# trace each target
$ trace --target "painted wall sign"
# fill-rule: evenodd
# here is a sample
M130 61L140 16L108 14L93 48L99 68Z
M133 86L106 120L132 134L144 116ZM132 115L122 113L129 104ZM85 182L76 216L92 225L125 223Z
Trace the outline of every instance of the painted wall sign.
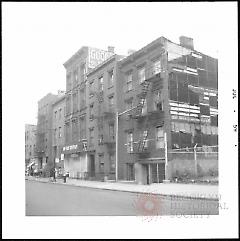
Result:
M114 54L114 53L109 52L95 48L89 48L89 52L88 67L90 68L94 68L102 62L104 61Z

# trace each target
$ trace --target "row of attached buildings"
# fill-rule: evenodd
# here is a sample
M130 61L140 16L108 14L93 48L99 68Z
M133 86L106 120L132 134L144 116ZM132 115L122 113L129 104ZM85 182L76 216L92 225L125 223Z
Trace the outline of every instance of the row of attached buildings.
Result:
M112 180L134 180L138 183L162 182L166 177L165 162L166 155L164 134L166 136L168 150L192 147L196 146L218 146L218 60L195 50L192 38L181 36L179 44L172 42L164 37L159 38L137 51L133 52L126 57L115 54L113 47L108 47L107 51L89 47L83 47L63 64L66 70L66 91L60 92L56 95L49 94L42 98L38 103L37 139L36 143L39 168L43 168L48 162L58 163L73 178L85 178L91 180L101 180L105 177ZM169 155L169 163L172 155ZM167 175L171 178L171 172Z

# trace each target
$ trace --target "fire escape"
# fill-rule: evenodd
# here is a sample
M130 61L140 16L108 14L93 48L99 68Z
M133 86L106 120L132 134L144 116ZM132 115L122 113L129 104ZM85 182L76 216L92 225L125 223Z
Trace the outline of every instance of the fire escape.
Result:
M38 117L37 133L36 142L36 151L37 155L39 158L43 156L44 152L44 144L45 140L46 132L44 128L44 124L46 120L46 116L42 114L39 114Z
M157 89L161 90L163 87L163 79L161 75L161 72L155 74L151 68L148 73L148 78L145 79L141 84L141 89L139 94L137 95L139 99L139 101L135 109L130 113L129 117L137 122L137 128L144 131L143 132L143 133L138 141L132 143L132 150L128 153L137 155L140 158L145 158L149 156L150 154L150 146L151 142L149 142L149 137L152 124L155 121L163 120L163 110L157 110L159 109L144 112L143 110L145 106L148 94L154 92L151 90L155 90Z
M97 119L97 124L99 136L99 144L102 145L106 145L106 147L112 149L115 145L114 125L115 121L115 113L113 108L107 107L106 106L104 102L104 95L103 90L99 90L101 91L96 92L95 91L98 102L98 114L95 118ZM108 123L112 128L112 132L110 134L110 130L106 130L104 123Z

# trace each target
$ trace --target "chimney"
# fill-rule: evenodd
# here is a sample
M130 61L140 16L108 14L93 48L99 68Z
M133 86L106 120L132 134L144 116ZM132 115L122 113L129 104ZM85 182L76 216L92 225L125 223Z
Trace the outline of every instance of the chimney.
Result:
M180 45L182 46L193 50L194 49L193 40L192 38L184 36L180 36L179 41L180 39Z
M114 53L114 47L112 46L108 46L108 52L113 53Z
M65 95L65 91L61 90L58 90L58 95L59 97Z
M135 51L136 53L136 50L130 49L128 51L128 55L130 55L134 53Z

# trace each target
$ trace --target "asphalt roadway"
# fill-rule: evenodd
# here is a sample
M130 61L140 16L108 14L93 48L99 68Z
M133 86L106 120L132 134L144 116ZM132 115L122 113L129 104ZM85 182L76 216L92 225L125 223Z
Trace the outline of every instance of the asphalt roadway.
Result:
M118 191L104 190L91 188L81 187L52 183L45 183L26 180L26 215L29 216L97 216L153 216L170 215L174 216L191 215L198 217L200 215L205 217L209 215L218 215L218 201L212 200L208 200L170 197L166 196L142 194Z

